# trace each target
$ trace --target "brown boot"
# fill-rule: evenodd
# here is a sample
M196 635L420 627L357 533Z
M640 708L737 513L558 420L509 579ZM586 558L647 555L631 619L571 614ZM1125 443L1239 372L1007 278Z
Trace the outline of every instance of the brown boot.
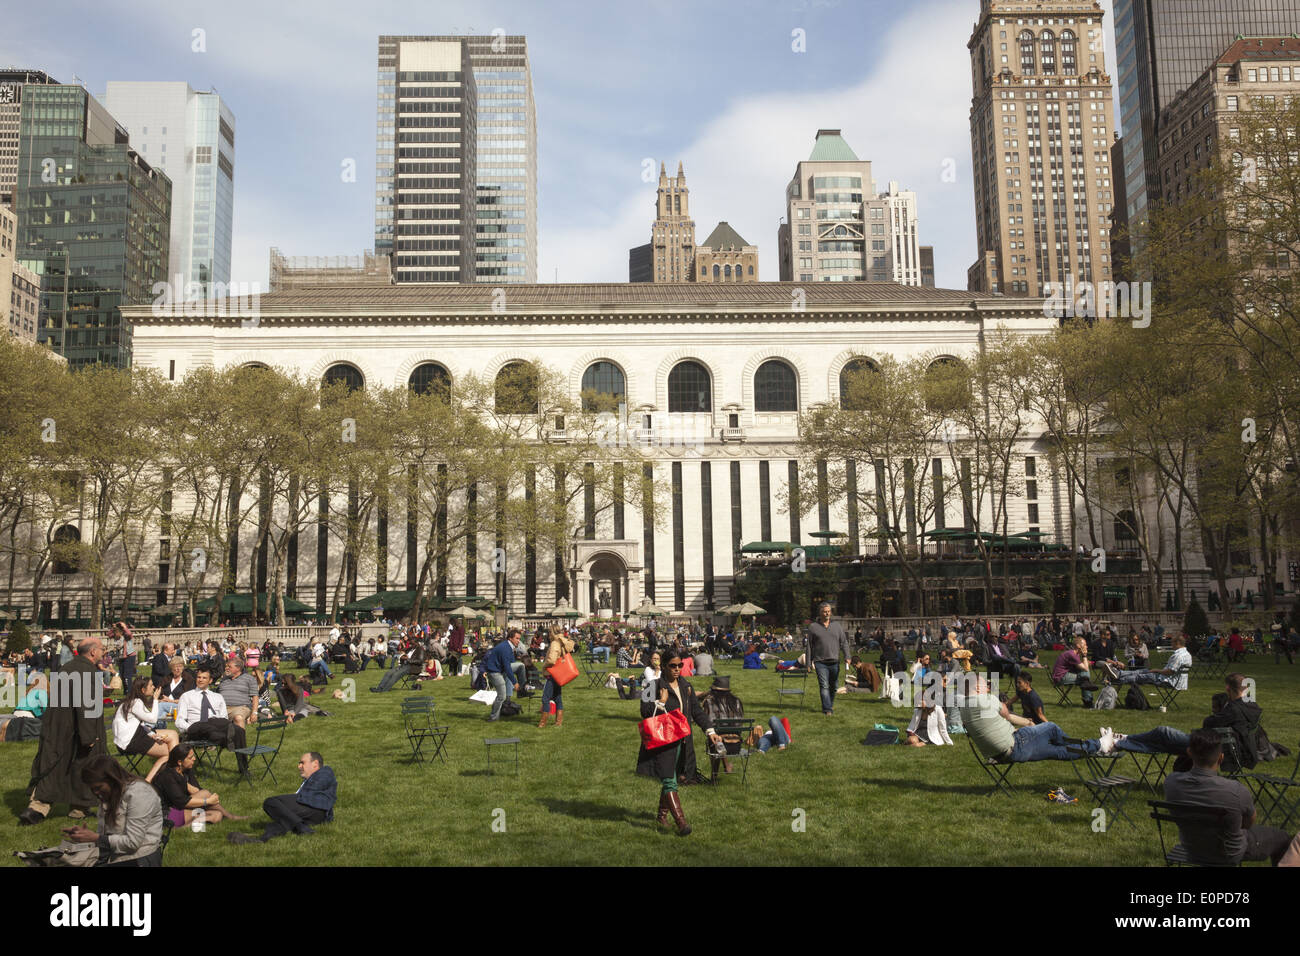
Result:
M541 729L546 727L548 722L549 714L544 711L541 716L541 719L538 725L538 728ZM558 719L557 724L558 726Z
M661 793L658 810L657 825L661 827L667 826L670 812L669 794L665 793Z
M556 711L555 726L558 727L562 725L563 719L563 711L561 710Z
M685 837L691 833L691 828L685 820L678 792L671 792L667 794L669 809L677 826L677 835Z

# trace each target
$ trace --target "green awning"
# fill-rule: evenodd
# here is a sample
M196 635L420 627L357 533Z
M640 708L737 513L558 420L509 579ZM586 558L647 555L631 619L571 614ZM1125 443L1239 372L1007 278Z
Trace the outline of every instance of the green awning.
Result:
M761 541L745 544L741 549L742 553L783 552L793 548L795 546L790 542L780 542Z
M242 594L227 594L222 598L220 614L253 614L253 595L246 593ZM315 612L315 608L293 598L287 596L283 599L285 613ZM195 606L196 612L208 614L214 610L215 598L207 598L197 602ZM267 593L259 592L257 596L257 609L259 613L267 613ZM274 608L274 597L271 604Z
M1105 586L1103 589L1104 596L1108 598L1118 598L1123 599L1127 598L1127 588L1119 586Z
M821 559L833 557L846 553L844 547L837 545L810 545L803 548L806 557L810 559Z
M406 611L411 609L414 605L417 592L413 590L400 590L396 591L382 591L342 606L341 611L350 612L370 611L377 607L381 607L386 611Z

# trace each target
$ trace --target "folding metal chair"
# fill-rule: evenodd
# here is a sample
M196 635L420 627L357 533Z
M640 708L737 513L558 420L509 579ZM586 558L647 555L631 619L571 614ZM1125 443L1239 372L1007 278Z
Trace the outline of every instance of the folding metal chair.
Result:
M1014 790L1008 779L1009 774L1016 764L1003 758L986 758L977 749L971 736L967 733L966 738L977 763L982 767L993 783L993 787L985 796L991 796L999 792L1004 793L1008 796L1014 796Z
M1184 829L1202 827L1221 835L1227 831L1231 823L1230 816L1235 812L1225 808L1156 801L1147 801L1152 810L1150 817L1156 821L1162 852L1166 865L1171 867L1180 865L1214 867L1240 866L1240 863L1208 862L1196 859L1187 848L1179 842L1168 847L1164 838L1164 825L1172 824L1180 829L1175 832L1181 833Z
M783 708L784 699L788 696L796 696L799 700L799 709L803 711L806 698L806 689L809 673L809 668L800 668L792 670L779 671L780 685L778 692L778 707ZM798 682L798 687L788 687L787 684Z
M434 701L432 697L408 697L403 700L400 711L406 736L412 751L411 763L423 763L426 759L423 749L427 742L432 742L435 749L431 759L438 758L445 764L445 742L449 732L449 726L439 726L434 723Z
M1181 691L1177 686L1179 678L1190 674L1191 667L1181 667L1174 673L1172 685L1161 682L1153 685L1160 696L1160 705L1166 709L1177 708L1177 698Z
M1069 698L1071 693L1078 685L1074 683L1058 682L1052 681L1051 685L1058 693L1057 706L1068 707L1073 705Z
M1296 761L1289 777L1256 773L1245 773L1236 778L1249 785L1254 795L1262 824L1288 829L1293 818L1300 818L1300 745L1298 745Z
M253 743L241 748L234 748L232 753L245 758L242 769L238 770L236 785L245 780L253 786L252 765L252 757L259 757L263 760L264 766L258 780L263 780L269 775L274 782L278 782L274 776L272 765L281 747L288 722L286 717L277 717L260 719L250 725L255 728ZM274 738L274 746L269 742Z
M1137 781L1131 778L1112 774L1115 762L1123 757L1124 751L1117 750L1107 755L1089 753L1083 745L1084 741L1074 738L1065 738L1064 743L1066 750L1074 759L1067 761L1081 784L1092 794L1097 807L1104 811L1111 807L1115 815L1125 820L1136 830L1137 826L1124 810L1129 795ZM1103 769L1102 763L1108 759L1111 763ZM1080 769L1081 765L1087 769L1087 774Z

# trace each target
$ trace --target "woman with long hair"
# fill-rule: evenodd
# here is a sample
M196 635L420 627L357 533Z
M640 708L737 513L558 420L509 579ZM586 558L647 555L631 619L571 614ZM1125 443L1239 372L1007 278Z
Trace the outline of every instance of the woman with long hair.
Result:
M165 813L175 826L187 826L192 822L197 811L203 811L205 823L217 823L224 819L242 821L250 818L233 815L221 805L219 795L200 787L193 771L197 757L189 744L179 744L171 750L164 766L152 783L160 797Z
M648 663L644 670L642 678L642 683L643 687L647 685L651 682L658 681L661 675L661 656L658 652L654 652L650 656Z
M658 778L662 782L657 821L660 826L665 826L671 812L679 836L687 836L692 830L685 820L678 792L678 780L693 778L695 771L693 740L689 732L685 738L675 743L648 750L643 743L638 755L637 774ZM646 684L641 697L641 711L643 720L662 712L681 711L704 730L715 745L721 743L690 684L680 676L682 660L679 653L670 650L663 662L663 676Z
M134 679L130 688L120 704L113 719L113 736L115 745L122 754L139 754L157 758L145 779L149 783L164 763L172 747L179 743L179 736L176 731L156 729L160 720L158 703L154 698L155 689L150 677L142 676Z
M555 713L555 726L561 726L563 719L563 704L561 694L561 686L550 676L550 669L556 665L564 655L572 653L577 644L568 637L562 625L553 622L550 627L549 642L542 670L546 675L541 701L541 718L538 728L545 728L550 714Z
M81 771L81 779L99 800L98 832L81 826L62 828L66 839L82 843L97 843L100 850L98 866L120 866L149 867L161 865L161 846L164 821L161 802L153 787L140 778L128 772L112 757L102 754L90 759Z

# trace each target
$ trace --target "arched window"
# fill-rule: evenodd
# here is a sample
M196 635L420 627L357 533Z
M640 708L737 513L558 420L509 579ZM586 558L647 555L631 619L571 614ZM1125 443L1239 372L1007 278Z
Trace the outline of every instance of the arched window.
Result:
M879 368L875 363L865 358L854 358L845 364L839 376L841 409L859 411L865 409L865 403L860 395L852 396L854 382L865 373L870 372L879 373Z
M495 382L495 407L497 412L507 414L537 414L539 406L539 379L537 371L531 363L518 361L508 363L498 372Z
M686 361L678 364L673 368L668 377L668 412L712 412L711 381L708 371L697 362Z
M790 412L798 410L798 396L796 375L793 369L783 361L769 360L760 365L755 374L754 382L755 404L755 412Z
M971 395L968 369L961 361L949 356L944 356L936 359L929 365L923 385L924 399L928 408L935 412L948 413L955 412L969 402Z
M1027 30L1021 33L1019 38L1021 59L1021 74L1026 75L1035 75L1035 46L1033 33Z
M626 395L625 376L621 369L612 362L602 360L590 365L583 374L581 385L583 407L584 411L602 411L613 410Z
M754 267L755 266L752 265L748 266L748 274L751 276L755 275L754 274Z
M1047 75L1056 75L1056 55L1055 36L1052 31L1048 30L1042 33L1040 37L1042 74Z
M364 379L360 371L352 365L339 363L330 367L325 373L322 380L322 386L326 387L338 384L346 385L349 391L364 389Z
M63 575L80 573L81 568L81 558L78 546L81 540L80 531L73 525L64 525L56 530L53 539L54 545L53 549L54 561L53 573Z
M714 264L713 269L713 277L715 281L720 279L721 273L721 269L718 264Z
M408 390L422 396L433 395L445 402L450 398L451 377L446 368L437 363L427 362L419 365L411 373L408 380Z
M732 275L732 269L730 264L726 264L724 268L724 278L730 279Z
M1061 49L1061 63L1062 73L1066 75L1077 75L1077 65L1076 38L1072 31L1066 30L1060 35Z

